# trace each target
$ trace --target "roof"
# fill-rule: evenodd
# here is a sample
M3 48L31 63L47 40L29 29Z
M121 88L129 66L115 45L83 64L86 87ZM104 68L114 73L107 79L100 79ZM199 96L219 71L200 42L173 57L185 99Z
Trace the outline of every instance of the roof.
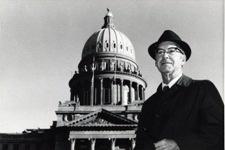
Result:
M98 110L89 114L83 116L67 123L65 126L72 127L135 127L137 126L137 122L133 120L129 119L125 117L123 117L117 114L115 114L111 112L104 109L99 109L101 110Z

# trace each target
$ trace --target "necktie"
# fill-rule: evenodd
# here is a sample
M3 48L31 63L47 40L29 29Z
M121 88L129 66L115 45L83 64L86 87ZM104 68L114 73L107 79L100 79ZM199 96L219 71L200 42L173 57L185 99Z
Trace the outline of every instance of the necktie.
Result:
M164 86L163 88L163 92L167 92L169 89L169 87L168 86Z

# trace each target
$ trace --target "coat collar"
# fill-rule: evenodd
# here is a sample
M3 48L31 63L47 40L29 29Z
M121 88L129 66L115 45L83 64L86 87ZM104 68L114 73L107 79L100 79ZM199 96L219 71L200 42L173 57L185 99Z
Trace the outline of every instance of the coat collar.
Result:
M181 87L186 87L190 85L193 80L189 77L185 75L183 75L179 78L181 79L177 79L179 80L171 87L171 89ZM157 89L157 92L162 91L162 84L160 84Z

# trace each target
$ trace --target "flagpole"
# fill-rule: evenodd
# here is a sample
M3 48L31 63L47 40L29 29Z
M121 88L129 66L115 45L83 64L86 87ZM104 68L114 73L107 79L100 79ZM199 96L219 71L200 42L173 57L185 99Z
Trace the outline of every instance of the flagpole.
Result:
M94 77L95 79L94 74L96 72L94 72L96 68L95 65L95 58L93 55L93 59L92 62L93 60L91 68L92 73L91 84L91 96L90 94L91 98L90 101L90 105L93 106L94 102Z

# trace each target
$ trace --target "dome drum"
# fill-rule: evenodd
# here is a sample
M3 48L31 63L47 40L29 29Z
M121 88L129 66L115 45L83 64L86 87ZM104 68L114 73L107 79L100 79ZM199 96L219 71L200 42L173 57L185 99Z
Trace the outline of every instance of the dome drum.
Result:
M91 105L90 97L91 97L91 86L93 83L94 87L93 90L94 96L93 100L94 100L92 105L126 105L131 104L135 102L142 101L144 100L144 94L145 86L146 86L144 81L133 77L128 78L126 75L119 75L115 78L112 77L111 78L109 74L105 76L100 75L98 76L96 75L94 82L90 82L90 76L88 77L83 76L81 77L79 82L73 84L72 80L70 83L71 89L71 100L74 101L79 102L81 106L84 105Z
M94 78L93 80L106 79L114 80L118 79L125 80L129 80L130 82L134 82L139 84L143 86L144 87L148 86L147 85L146 81L142 78L137 76L125 73L117 74L119 73L113 74L110 72L106 72L104 73L95 73L94 77L92 77L94 76L87 73L85 74L76 74L76 78L75 76L70 80L69 85L71 89L80 88L81 84L86 83L85 85L90 86L92 78Z

